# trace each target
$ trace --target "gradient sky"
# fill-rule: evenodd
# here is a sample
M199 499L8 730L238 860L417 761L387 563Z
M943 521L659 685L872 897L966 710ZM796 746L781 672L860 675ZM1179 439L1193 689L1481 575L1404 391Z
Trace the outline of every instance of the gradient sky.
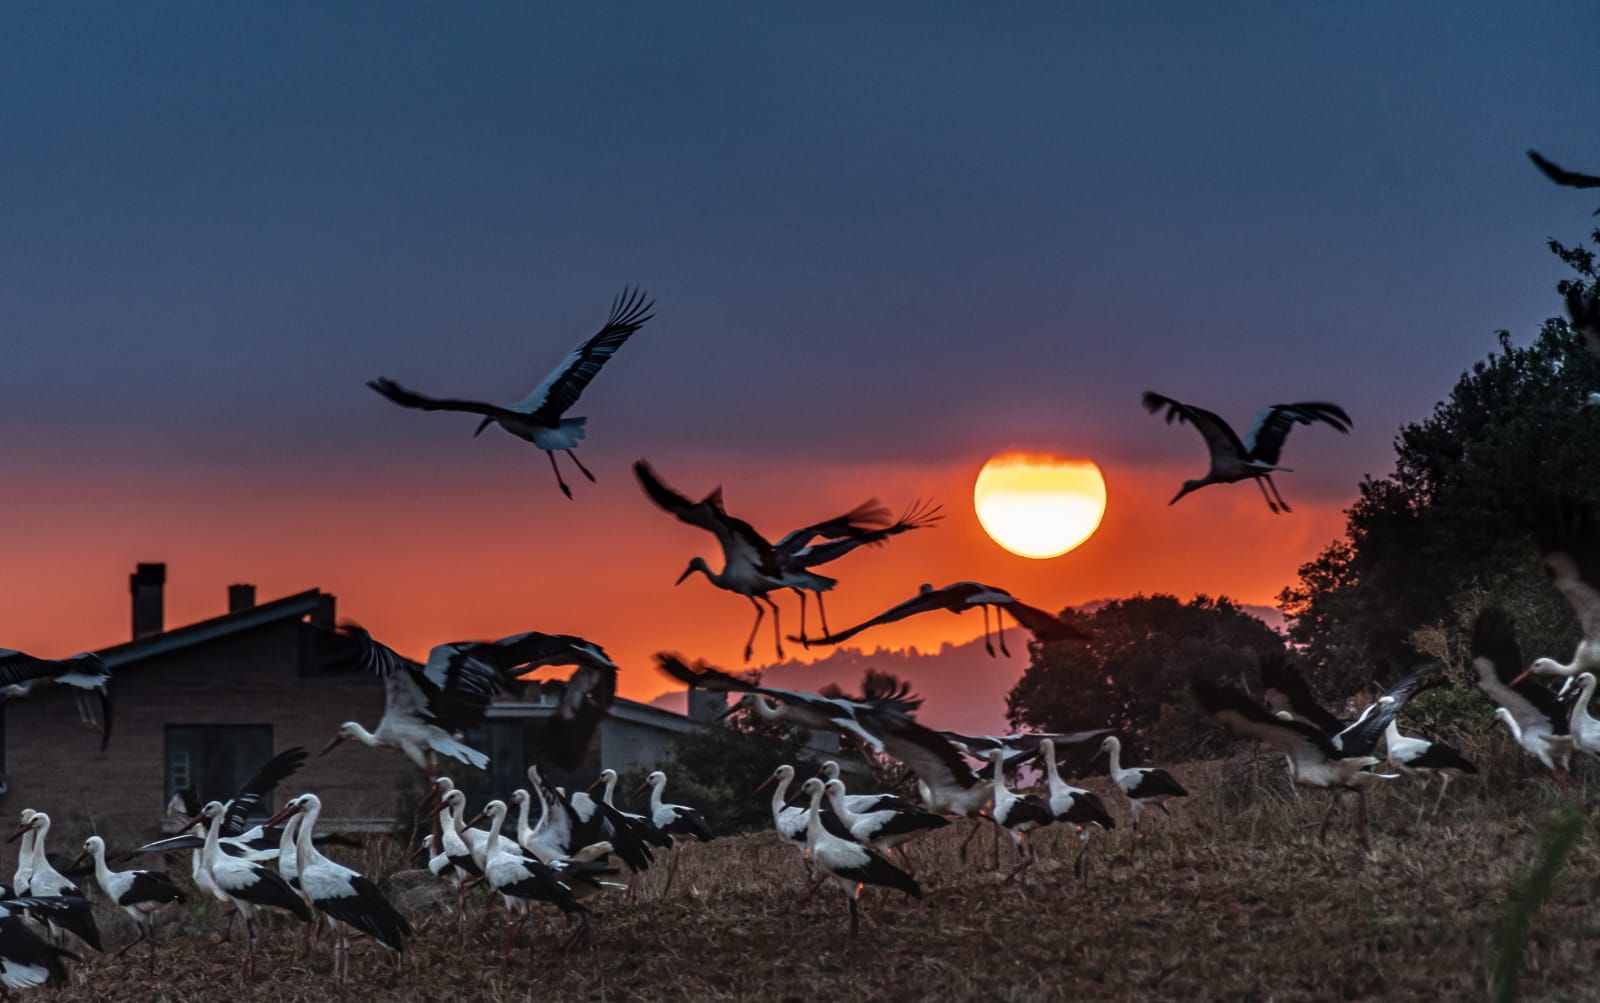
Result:
M532 628L589 634L625 663L624 692L647 697L662 687L644 663L657 647L733 662L751 613L743 600L673 578L711 539L653 510L627 470L642 455L688 494L725 483L730 510L774 534L876 494L893 507L929 493L947 502L947 524L838 564L835 627L908 596L922 580L990 579L1043 606L1156 589L1267 601L1337 532L1361 475L1388 471L1396 426L1423 415L1503 327L1524 338L1557 309L1547 237L1579 238L1595 200L1545 183L1522 157L1529 145L1579 169L1599 167L1600 8L1591 2L1536 5L1056 5L930 10L924 6L385 4L13 4L0 9L0 415L1 644L58 654L125 638L127 574L135 560L168 561L170 623L219 612L226 582L254 581L267 597L318 585L399 648ZM379 373L438 393L515 400L601 319L621 285L638 282L657 298L657 317L605 370L576 410L593 418L575 504L556 493L543 454L496 431L474 441L471 418L402 412L361 387ZM1099 535L1064 559L1032 563L989 544L970 512L970 482L986 455L1011 446L1090 456L1105 467L1112 505ZM1282 399L1335 399L1357 419L1348 439L1322 427L1295 433L1279 485L1297 512L1273 519L1251 486L1213 489L1165 508L1179 481L1204 469L1198 436L1144 415L1136 398L1148 388L1211 406L1242 425L1259 405ZM975 635L979 624L939 617L875 633L868 642L931 644Z

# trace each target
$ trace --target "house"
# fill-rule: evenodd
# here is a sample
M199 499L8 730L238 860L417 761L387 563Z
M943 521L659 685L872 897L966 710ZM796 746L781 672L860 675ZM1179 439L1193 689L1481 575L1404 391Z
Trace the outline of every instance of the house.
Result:
M130 578L132 641L98 651L113 674L113 732L104 754L99 734L83 726L71 688L53 686L25 699L1 700L0 765L10 782L0 810L40 809L49 813L64 839L95 830L119 847L162 833L166 806L174 793L191 789L201 801L227 798L273 753L298 745L314 753L302 771L280 789L280 799L302 790L316 790L327 809L324 826L349 831L389 831L411 818L425 786L424 776L398 752L344 742L324 756L317 755L346 720L374 727L384 709L384 684L372 674L334 666L326 656L327 633L336 622L336 597L315 588L260 604L251 585L228 586L226 613L170 630L164 626L165 564L139 564ZM586 760L578 770L552 776L553 783L583 787L606 765L625 773L664 762L671 740L722 713L721 694L693 694L688 716L626 699L616 699ZM555 712L556 696L537 684L503 694L468 741L492 756L487 776L450 761L444 766L474 797L503 796L526 782L522 774L543 723ZM814 736L819 755L837 754L837 736Z

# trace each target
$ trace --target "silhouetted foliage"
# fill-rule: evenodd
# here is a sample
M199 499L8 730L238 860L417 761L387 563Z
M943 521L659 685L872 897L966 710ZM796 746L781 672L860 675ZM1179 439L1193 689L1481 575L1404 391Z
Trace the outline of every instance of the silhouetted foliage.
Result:
M1395 441L1396 461L1392 474L1363 481L1357 502L1348 510L1346 535L1300 569L1300 580L1280 593L1279 603L1291 620L1290 638L1303 649L1323 692L1341 695L1367 684L1391 682L1425 656L1416 639L1418 629L1457 629L1462 608L1476 605L1475 596L1490 595L1516 615L1526 651L1568 653L1577 635L1575 619L1547 581L1528 533L1530 506L1539 490L1596 498L1600 488L1600 413L1575 411L1588 392L1600 389L1600 368L1562 318L1548 321L1532 344L1520 348L1500 331L1500 350L1473 364L1428 418L1402 427ZM1588 248L1568 248L1552 241L1552 247L1580 276L1559 286L1595 282L1595 260Z
M1224 739L1187 697L1189 672L1198 671L1214 677L1237 679L1253 674L1258 653L1283 649L1283 637L1226 598L1199 596L1185 603L1170 595L1157 594L1112 601L1087 616L1069 610L1061 614L1094 633L1091 644L1031 644L1033 662L1008 696L1008 717L1014 725L1061 731L1105 727L1114 728L1138 745L1155 748L1164 758L1213 752Z

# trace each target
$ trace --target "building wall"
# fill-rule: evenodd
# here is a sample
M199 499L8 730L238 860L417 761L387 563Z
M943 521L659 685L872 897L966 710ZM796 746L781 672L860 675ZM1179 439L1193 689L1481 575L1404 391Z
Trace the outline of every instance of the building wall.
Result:
M115 848L158 835L165 810L165 729L168 724L272 724L274 751L304 745L313 756L301 772L279 787L279 801L303 790L316 790L331 821L392 819L403 798L420 796L421 774L396 752L345 742L324 758L315 757L344 720L358 720L372 729L383 711L384 687L378 679L304 680L299 674L304 624L286 619L117 669L114 678L114 726L110 745L102 756L99 735L81 725L72 691L60 686L10 703L6 713L6 762L11 789L0 801L0 817L7 821L28 806L52 815L52 847L69 853L90 830L104 834Z

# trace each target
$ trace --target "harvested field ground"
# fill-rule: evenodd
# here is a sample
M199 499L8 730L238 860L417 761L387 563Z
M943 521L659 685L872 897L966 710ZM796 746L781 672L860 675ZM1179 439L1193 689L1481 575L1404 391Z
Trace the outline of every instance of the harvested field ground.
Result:
M1374 802L1372 852L1364 853L1341 818L1323 847L1315 837L1325 800L1314 792L1288 799L1270 780L1280 760L1175 770L1196 794L1168 820L1156 813L1136 850L1125 829L1095 837L1087 886L1072 875L1077 840L1060 828L1039 834L1040 862L1022 889L992 870L988 832L975 839L971 865L958 863L957 845L971 823L960 823L914 849L927 895L921 904L869 890L861 937L849 943L845 903L831 886L802 909L798 854L765 833L690 848L670 896L658 893L664 870L650 872L633 902L617 897L598 903L594 950L559 954L556 922L547 919L504 970L498 964L500 925L479 929L481 906L470 918L464 947L446 910L426 904L435 890L400 876L395 888L421 929L401 964L363 944L353 954L350 996L396 1000L713 999L1260 1000L1479 1000L1486 996L1498 922L1538 843L1537 823L1576 799L1543 779L1504 779L1515 796L1495 799L1462 782L1439 819L1416 824L1416 785L1386 789ZM332 996L325 946L310 961L298 956L299 932L279 924L269 936L256 981L241 985L240 944L215 944L219 913L194 907L165 917L159 970L153 979L138 955L87 957L55 999L310 1000ZM1592 1000L1600 981L1600 855L1591 825L1533 927L1523 991L1527 999ZM129 927L106 916L108 946L127 942Z

